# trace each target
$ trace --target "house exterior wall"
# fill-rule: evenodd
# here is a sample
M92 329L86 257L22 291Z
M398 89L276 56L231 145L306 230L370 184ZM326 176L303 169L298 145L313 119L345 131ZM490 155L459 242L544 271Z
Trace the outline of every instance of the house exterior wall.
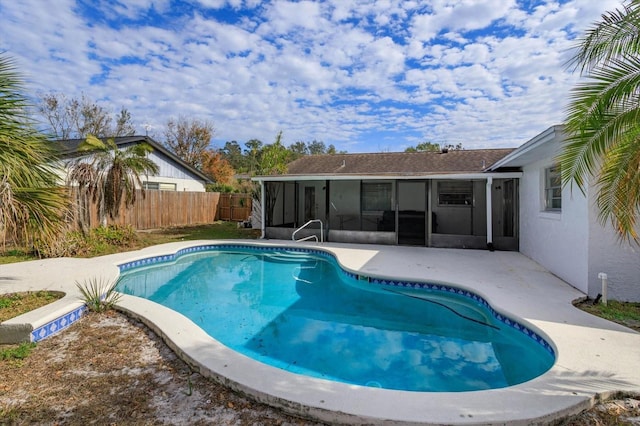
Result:
M175 184L176 191L181 192L205 192L206 188L204 182L187 179L170 178L159 176L143 176L141 180L148 182L155 182L167 184Z
M167 160L164 156L161 156L154 152L148 155L154 163L158 165L159 171L156 175L141 175L140 177L143 182L153 182L171 184L175 184L176 191L185 192L206 192L206 187L205 182L196 177L191 175L185 171L180 169ZM64 185L68 175L68 169L66 166L66 162L62 161L57 164L56 172L60 179L60 183Z
M520 251L556 275L581 291L588 293L589 243L589 226L587 212L587 199L578 189L566 187L562 191L562 211L544 211L544 177L545 169L553 164L553 159L549 158L529 164L523 168L523 175L520 181Z
M198 178L193 176L185 171L176 167L163 156L154 151L149 154L149 158L158 165L159 170L157 174L153 176L142 176L142 180L150 182L171 183L176 184L176 191L182 191L203 192L206 190L205 183Z
M589 244L588 295L593 298L602 292L602 281L598 276L601 272L607 274L608 288L608 297L615 300L640 302L640 246L620 240L610 224L601 225L598 219L598 213L595 203L595 191L590 187L589 230Z

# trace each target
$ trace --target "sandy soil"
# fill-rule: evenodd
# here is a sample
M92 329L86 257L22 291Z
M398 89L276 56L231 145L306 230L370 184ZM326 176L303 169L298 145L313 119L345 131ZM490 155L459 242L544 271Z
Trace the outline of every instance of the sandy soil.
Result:
M276 409L257 403L191 371L157 336L141 323L116 312L102 314L91 314L61 333L38 344L33 353L25 361L0 361L0 424L62 424L75 425L98 424L123 425L128 424L161 425L321 425L315 422L290 416ZM640 398L620 397L573 418L557 423L571 426L640 424Z

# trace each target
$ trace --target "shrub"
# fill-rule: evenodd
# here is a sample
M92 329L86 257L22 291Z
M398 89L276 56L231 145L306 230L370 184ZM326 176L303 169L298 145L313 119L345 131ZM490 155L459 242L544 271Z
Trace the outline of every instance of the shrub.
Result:
M115 290L116 282L110 282L95 278L84 280L84 283L76 282L76 285L83 297L84 302L91 311L96 312L104 312L114 308L120 299L122 295Z
M96 243L105 243L111 245L122 247L126 247L129 246L135 242L137 238L136 233L132 226L128 225L127 226L109 225L110 226L94 228L89 232L89 241Z
M105 227L92 228L84 235L79 231L74 231L68 230L58 235L57 238L46 243L42 242L34 246L34 250L37 255L42 258L85 256L91 256L111 253L115 252L114 247L119 248L134 246L138 238L135 229L129 225L125 226L111 225Z
M228 184L213 183L215 184L207 184L206 187L206 191L209 192L230 193L235 193L239 191L232 185Z
M52 238L47 241L39 241L34 244L33 250L36 255L41 258L50 258L75 256L84 253L88 250L88 246L87 242L80 232L67 230L67 231L60 233L56 238Z

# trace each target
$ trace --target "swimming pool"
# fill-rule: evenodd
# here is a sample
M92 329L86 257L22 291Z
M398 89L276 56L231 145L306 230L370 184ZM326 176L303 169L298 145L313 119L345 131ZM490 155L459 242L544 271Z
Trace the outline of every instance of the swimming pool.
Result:
M485 301L475 294L441 283L405 282L353 274L340 268L333 256L324 251L267 247L253 248L237 245L209 246L204 245L183 250L176 254L131 262L120 266L119 291L148 299L182 313L217 340L236 351L259 361L297 374L371 387L415 391L465 391L506 387L529 380L547 371L554 362L553 350L546 341L529 328L498 313Z

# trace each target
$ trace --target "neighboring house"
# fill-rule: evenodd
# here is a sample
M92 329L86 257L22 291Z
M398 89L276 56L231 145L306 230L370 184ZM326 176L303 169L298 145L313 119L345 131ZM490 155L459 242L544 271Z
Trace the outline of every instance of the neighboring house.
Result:
M596 188L591 184L584 195L575 185L562 188L555 158L560 151L564 135L562 126L553 126L535 137L490 167L491 172L516 169L522 171L520 182L520 252L536 261L551 272L593 298L602 291L602 282L598 275L604 272L607 276L610 298L619 300L640 301L640 246L621 242L610 223L603 225L599 222L596 201Z
M144 188L169 191L205 192L207 184L213 181L202 173L185 162L163 146L147 136L113 137L114 141L119 148L124 148L131 145L142 143L148 143L154 150L148 156L159 168L158 175L145 175L141 176ZM86 154L77 152L78 147L85 139L72 139L70 140L60 140L53 142L59 146L59 156L64 163L74 158Z
M562 188L558 168L555 161L563 139L562 126L553 126L517 149L451 150L442 152L343 154L303 157L289 164L287 174L253 178L262 185L262 225L264 238L292 239L293 232L310 220L322 220L325 241L461 248L483 248L506 250L518 250L592 298L602 291L599 273L607 273L610 297L620 300L640 300L640 247L619 242L611 225L602 226L598 221L593 188L588 188L586 197L576 188ZM315 222L295 234L297 239L319 233Z

